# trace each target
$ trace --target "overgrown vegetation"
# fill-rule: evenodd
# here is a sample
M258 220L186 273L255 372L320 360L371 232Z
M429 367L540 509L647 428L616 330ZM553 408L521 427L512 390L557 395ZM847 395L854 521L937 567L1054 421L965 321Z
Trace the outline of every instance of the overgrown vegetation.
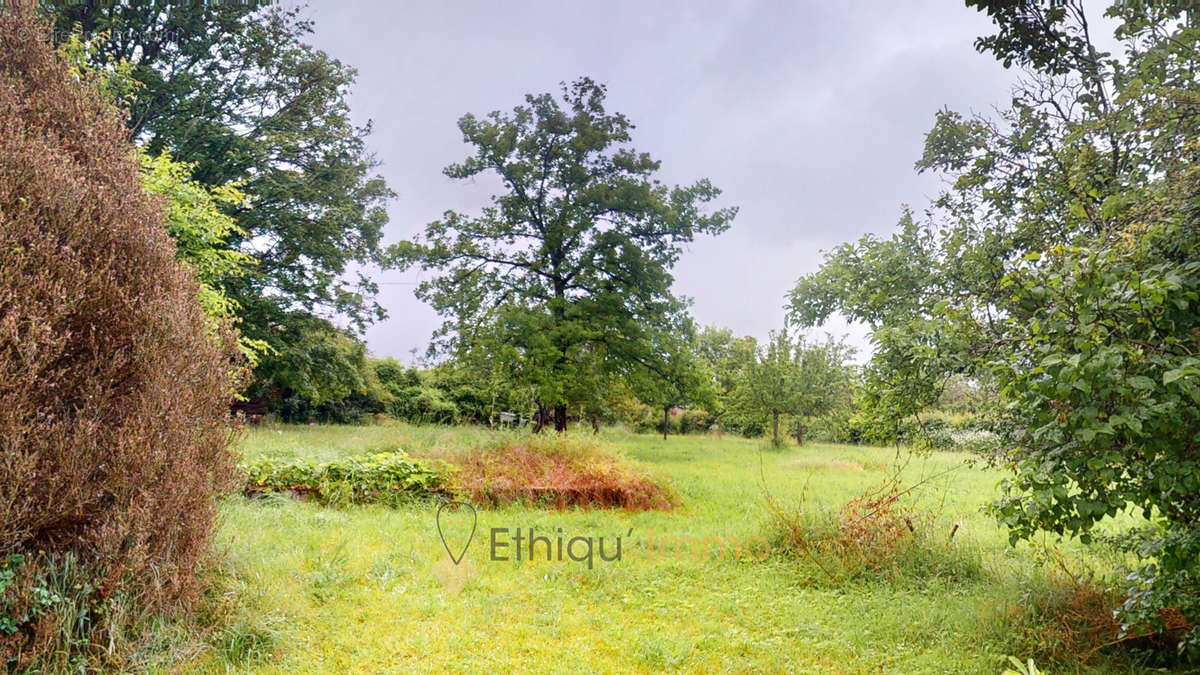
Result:
M199 303L200 288L190 269L179 264L159 203L144 190L142 170L117 111L91 82L80 79L47 42L48 27L33 20L26 2L0 9L0 583L0 660L6 667L58 670L112 662L120 657L105 646L121 642L123 632L152 613L183 607L198 592L197 567L209 551L218 493L233 487L233 459L227 406L234 387L229 377L239 364L236 336L224 325L212 325Z
M1105 15L1117 26L1118 54L1103 52L1094 39L1085 2L968 0L993 19L997 31L978 40L977 48L1026 71L1009 107L991 116L939 111L917 168L942 174L948 187L931 205L926 223L907 213L891 239L868 237L833 251L819 271L800 280L792 294L792 320L803 325L819 324L835 311L871 325L876 348L864 380L868 392L891 421L917 416L936 402L943 382L953 375L984 383L996 393L992 421L1004 439L999 459L1014 472L992 511L1009 529L1014 542L1048 533L1089 538L1097 525L1132 509L1148 520L1125 533L1122 547L1138 560L1122 574L1126 598L1120 613L1123 630L1165 629L1163 615L1178 612L1194 627L1200 619L1200 463L1196 450L1199 394L1200 230L1195 227L1200 86L1193 71L1200 56L1200 29L1194 9L1180 3L1111 3ZM1200 658L1200 628L1193 628L1179 648Z
M388 451L341 458L333 461L319 463L303 460L278 460L267 457L259 458L243 467L247 475L246 493L252 495L262 492L286 492L301 498L313 498L325 504L338 505L370 503L382 503L394 506L447 494L450 483L447 468L412 459L402 451Z
M976 580L983 572L983 560L978 550L969 543L964 546L954 540L960 525L912 506L909 491L915 488L902 488L898 477L892 476L881 484L852 498L836 509L824 504L814 511L803 494L800 505L789 507L771 497L769 504L773 536L778 545L816 568L826 583L842 584L866 578L876 578L894 581L901 579L926 584L936 580Z
M359 668L499 668L518 661L532 671L551 671L603 663L614 670L652 669L801 671L807 669L920 672L999 672L1011 656L1034 660L1044 672L1133 672L1171 662L1139 639L1093 649L1118 637L1085 628L1120 601L1119 593L1071 601L1076 581L1104 592L1107 576L1086 577L1084 569L1105 570L1115 555L1108 545L1068 540L1048 546L1008 545L1003 530L981 510L1002 474L952 450L906 458L892 449L812 443L773 448L766 441L724 436L662 438L604 429L597 441L670 481L681 502L672 510L552 509L528 499L478 511L478 532L462 564L474 569L461 591L442 584L435 571L447 555L434 527L435 503L412 502L398 508L377 505L332 509L307 500L231 498L226 504L220 543L230 575L219 587L237 590L238 602L200 643L175 633L161 644L187 669ZM289 456L323 462L403 446L417 456L447 456L517 446L517 434L476 428L392 425L346 427L270 426L252 430L242 449L247 458ZM519 527L565 536L624 536L623 561L609 563L489 561L489 529ZM718 538L743 542L772 534L770 556L760 561L715 556L651 556L647 540L667 537ZM804 541L829 541L818 559L832 578L799 549L785 544L765 502L763 483L770 494L802 519ZM356 621L370 621L378 630L346 631ZM882 522L890 536L878 537L864 528ZM878 563L862 551L893 552ZM887 515L861 517L883 503ZM164 662L148 652L143 662Z
M560 509L573 508L619 508L635 511L652 509L670 510L678 499L665 483L647 476L640 468L595 442L560 438L543 439L526 437L492 443L466 451L445 451L434 455L457 468L453 477L454 490L480 506L495 507L516 503Z

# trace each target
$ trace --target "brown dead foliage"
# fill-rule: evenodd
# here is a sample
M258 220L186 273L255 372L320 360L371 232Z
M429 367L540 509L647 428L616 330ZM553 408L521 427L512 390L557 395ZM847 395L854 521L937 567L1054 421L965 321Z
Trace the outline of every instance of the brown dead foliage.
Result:
M32 2L0 4L0 561L22 554L21 580L0 594L0 614L10 611L19 619L25 593L52 563L69 555L88 577L94 606L117 594L142 611L171 607L195 594L195 567L209 546L218 491L230 487L234 466L226 411L237 352L229 330L213 328L200 310L194 278L175 260L175 247L162 224L161 206L145 192L122 116L86 82L79 82L48 44L46 27L30 17ZM13 635L0 635L0 662L23 663L55 641L44 633L54 624L52 604Z
M435 453L431 455L456 468L453 480L454 490L482 507L495 507L513 503L525 503L559 509L572 508L620 508L634 511L672 509L676 501L674 493L663 484L637 471L633 466L591 442L554 438L500 443L463 452Z

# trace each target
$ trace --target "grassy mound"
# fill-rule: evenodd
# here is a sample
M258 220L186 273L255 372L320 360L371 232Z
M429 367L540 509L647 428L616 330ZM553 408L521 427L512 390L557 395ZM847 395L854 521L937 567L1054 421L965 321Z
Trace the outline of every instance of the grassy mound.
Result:
M671 509L678 502L674 492L664 483L648 476L632 463L606 450L596 442L560 437L530 437L518 439L506 439L466 451L432 451L431 456L445 461L458 469L453 480L454 490L481 507L496 507L517 503L560 509L575 507L586 508L620 508L634 511Z

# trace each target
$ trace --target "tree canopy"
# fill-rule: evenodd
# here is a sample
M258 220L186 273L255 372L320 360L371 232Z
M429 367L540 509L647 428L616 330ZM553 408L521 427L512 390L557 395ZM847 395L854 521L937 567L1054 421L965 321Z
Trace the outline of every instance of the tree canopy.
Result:
M721 192L705 179L684 187L668 187L654 178L660 162L629 147L633 125L625 116L604 108L605 87L585 77L562 87L561 95L531 95L509 113L493 112L481 119L469 113L458 121L465 142L474 147L474 155L445 169L447 176L463 180L490 173L499 179L505 189L475 216L450 211L426 228L424 235L397 248L402 267L418 267L438 273L418 286L417 294L448 319L438 335L440 348L459 355L483 348L498 360L510 362L518 380L531 387L539 404L554 409L556 429L565 428L568 406L582 398L579 389L599 373L643 367L655 371L664 352L651 347L653 332L677 321L687 304L671 294L671 269L684 246L698 235L723 233L737 212L734 208L707 209Z
M247 199L218 204L236 225L222 234L222 247L253 260L243 273L210 280L214 288L236 308L241 334L276 351L294 351L283 323L297 311L327 318L341 317L358 328L385 315L374 299L377 287L357 268L390 264L381 237L387 218L384 206L393 193L374 172L376 162L364 144L371 127L352 124L346 99L356 71L305 42L313 27L297 9L256 1L235 3L107 2L53 2L42 5L58 27L53 34L65 43L75 37L88 45L83 57L98 71L124 70L133 84L117 92L129 110L127 125L152 158L165 153L189 168L188 180L217 189L235 183Z
M792 295L791 316L798 324L817 324L835 310L872 325L876 347L867 383L900 414L910 414L935 401L942 382L957 374L993 383L1002 394L995 422L1005 432L1012 477L993 510L1017 540L1044 531L1089 538L1094 525L1131 507L1150 521L1122 540L1144 563L1128 574L1124 623L1161 625L1160 609L1175 606L1196 625L1200 550L1200 459L1195 450L1200 431L1199 343L1200 289L1195 171L1200 126L1200 87L1194 75L1200 40L1194 14L1175 3L1113 3L1107 14L1117 23L1123 54L1111 55L1095 47L1083 2L970 2L993 17L998 31L977 41L978 48L1026 71L1009 108L992 116L939 112L917 168L945 175L948 187L932 204L925 222L906 221L892 240L870 239L833 251L820 271L801 280ZM1183 647L1196 650L1200 631L1193 629ZM863 290L863 279L877 279L876 291Z

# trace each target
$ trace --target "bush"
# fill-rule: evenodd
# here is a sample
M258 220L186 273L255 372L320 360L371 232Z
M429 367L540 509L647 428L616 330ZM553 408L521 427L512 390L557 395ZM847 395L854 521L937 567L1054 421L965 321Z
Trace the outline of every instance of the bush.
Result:
M839 510L814 512L784 507L770 499L768 504L774 545L813 564L828 580L836 584L867 578L897 579L906 578L924 583L934 579L962 580L979 578L983 572L983 561L977 550L957 546L953 539L958 525L942 522L932 514L915 510L906 502L907 490L901 490L898 480L893 478L878 488L851 499Z
M412 459L404 452L384 452L367 455L346 457L332 462L317 464L302 460L280 461L264 457L245 466L247 477L246 492L252 494L268 491L289 491L300 496L316 498L323 503L339 505L376 502L397 505L417 499L446 493L447 470Z
M700 409L687 409L683 410L679 418L679 430L681 434L694 433L703 433L709 430L711 419L707 411Z
M461 493L480 506L489 507L501 506L516 502L561 509L573 507L592 508L620 508L631 510L670 510L678 499L668 486L645 475L635 466L604 450L595 442L559 438L530 437L520 441L506 441L464 452L450 452L438 456L458 468L453 480L455 492Z
M143 190L141 171L119 115L88 82L77 79L46 43L47 29L11 5L0 13L0 554L5 582L0 597L0 664L62 671L71 660L109 653L91 645L120 639L112 620L96 620L112 602L128 603L130 621L142 613L174 607L195 597L197 565L207 550L216 512L215 495L234 484L227 409L237 351L234 336L206 319L198 302L198 282L178 262L157 201ZM49 590L55 571L69 565L75 580L71 601ZM69 611L80 619L63 622Z

